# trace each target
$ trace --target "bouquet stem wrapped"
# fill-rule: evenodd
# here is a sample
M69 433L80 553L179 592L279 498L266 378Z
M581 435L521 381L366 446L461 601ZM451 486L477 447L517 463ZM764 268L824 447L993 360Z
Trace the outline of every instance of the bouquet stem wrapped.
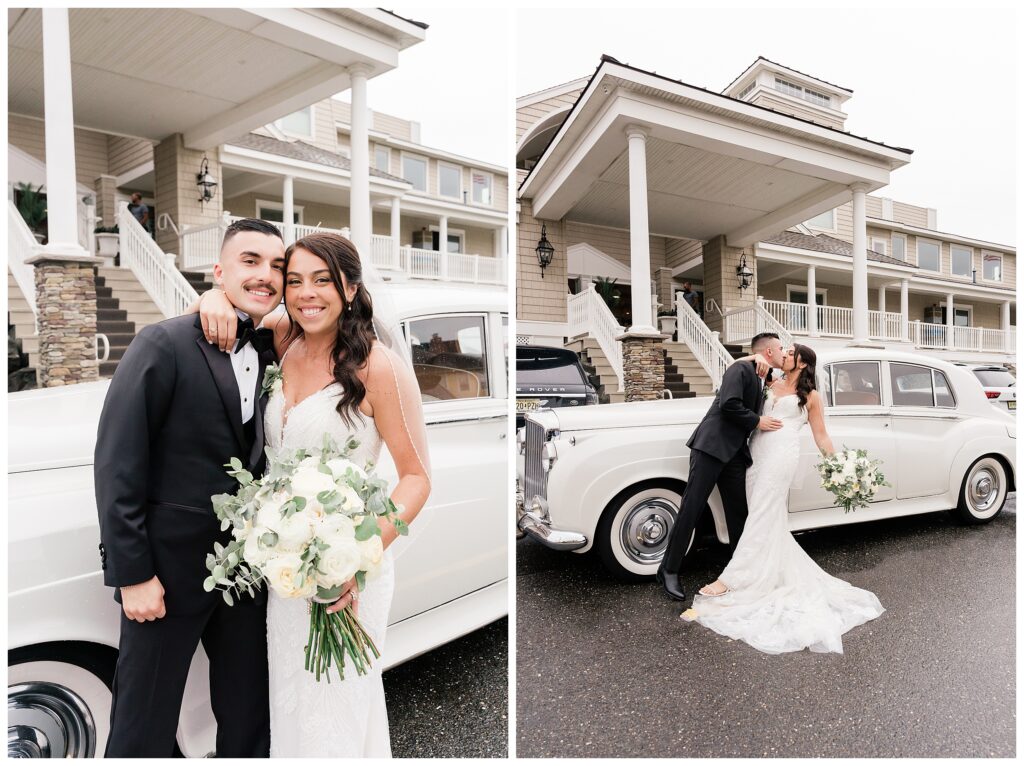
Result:
M362 591L367 577L376 574L383 557L380 520L390 521L401 535L409 530L398 514L400 510L388 496L386 483L372 474L372 463L362 468L348 459L358 443L352 439L341 449L326 435L321 450L282 450L276 453L267 448L268 470L262 479L254 479L236 457L226 466L240 486L236 493L213 496L213 505L223 530L231 529L233 539L227 546L216 543L206 562L211 574L203 584L206 591L220 589L227 604L233 604L233 595L252 594L265 583L281 597L310 599L310 630L305 652L305 669L330 681L332 665L341 679L348 659L359 675L365 674L381 653L359 621L352 604L334 613L327 613L330 603L337 600L350 580Z

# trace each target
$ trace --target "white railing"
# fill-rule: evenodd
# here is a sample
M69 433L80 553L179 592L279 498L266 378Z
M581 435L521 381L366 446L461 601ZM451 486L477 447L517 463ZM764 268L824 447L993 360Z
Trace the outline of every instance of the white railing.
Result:
M607 305L591 284L588 289L575 295L568 295L567 301L568 319L568 336L587 335L596 340L616 376L620 391L624 390L623 379L622 343L616 338L625 331L618 323Z
M919 321L910 322L911 338L915 346L919 348L946 348L948 344L947 341L947 327L944 325L923 323Z
M785 348L793 344L792 334L773 315L764 305L764 299L758 297L754 305L728 311L723 316L723 324L727 343L742 343L749 342L754 336L766 332L776 333Z
M676 292L677 338L687 345L691 352L707 373L711 380L713 390L717 392L720 387L722 378L727 367L732 363L733 359L720 341L718 332L711 331L699 316L685 300L681 292Z
M197 271L209 269L218 261L225 230L232 219L227 216L223 216L213 223L201 226L189 227L184 230L179 237L182 260L182 269L186 271Z
M40 246L12 200L8 200L9 219L8 224L8 264L11 272L36 320L36 328L38 332L38 313L36 303L36 294L34 266L25 262L40 251Z
M96 254L96 246L95 231L99 219L95 215L95 204L88 204L80 197L77 204L78 222L78 237L79 243L93 258Z
M849 308L832 306L822 306L818 308L819 324L819 333L824 336L853 337L853 310Z
M180 316L198 298L198 294L174 265L173 256L164 253L149 234L129 212L127 203L121 202L118 215L120 260L121 268L129 268L166 318Z
M381 269L398 270L400 267L400 256L394 247L392 237L383 235L377 235L375 234L371 236L371 259L374 265Z
M898 341L902 339L901 326L901 313L884 312L869 310L869 337L873 339Z
M807 305L803 304L773 300L762 300L761 304L768 313L780 324L792 332L802 333L807 331L808 325L808 318Z

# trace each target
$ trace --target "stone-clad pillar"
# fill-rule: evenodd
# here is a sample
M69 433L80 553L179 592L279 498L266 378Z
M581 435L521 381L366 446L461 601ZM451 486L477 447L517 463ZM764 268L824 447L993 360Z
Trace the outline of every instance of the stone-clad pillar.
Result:
M622 337L623 355L623 378L626 401L642 401L660 399L665 386L665 362L661 336L645 337L628 334Z
M26 260L35 266L36 302L38 309L39 367L37 371L40 387L53 387L97 380L99 376L96 354L97 303L93 268L103 260L88 256L60 255L42 253Z

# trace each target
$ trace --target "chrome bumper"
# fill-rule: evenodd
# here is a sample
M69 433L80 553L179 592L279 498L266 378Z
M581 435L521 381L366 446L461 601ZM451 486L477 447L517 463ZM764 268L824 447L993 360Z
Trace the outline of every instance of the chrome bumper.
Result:
M538 497L534 501L535 507L527 511L525 505L525 500L523 492L517 489L516 497L517 515L517 536L527 535L553 550L566 551L576 550L585 546L588 542L586 537L580 533L554 528L547 517L546 509L536 508Z

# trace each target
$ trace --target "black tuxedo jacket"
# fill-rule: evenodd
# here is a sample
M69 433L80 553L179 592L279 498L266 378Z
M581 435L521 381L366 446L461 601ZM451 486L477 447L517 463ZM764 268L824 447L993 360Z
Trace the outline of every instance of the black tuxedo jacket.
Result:
M222 595L203 591L202 584L208 573L204 562L215 541L227 543L231 532L222 532L212 508L211 495L236 491L238 482L227 474L224 465L235 456L257 477L265 465L263 415L266 398L261 396L263 370L273 356L261 355L256 388L248 394L255 398L252 444L248 444L242 421L240 394L229 356L204 340L199 316L186 315L143 328L131 342L113 377L100 418L94 464L96 497L102 543L100 547L105 585L116 587L144 582L156 575L164 587L167 613L189 614L202 611Z
M748 467L752 462L747 442L750 435L758 425L764 402L761 381L756 372L756 364L752 361L734 363L726 369L720 388L708 412L687 443L688 448L702 451L724 462L729 462L739 453Z

